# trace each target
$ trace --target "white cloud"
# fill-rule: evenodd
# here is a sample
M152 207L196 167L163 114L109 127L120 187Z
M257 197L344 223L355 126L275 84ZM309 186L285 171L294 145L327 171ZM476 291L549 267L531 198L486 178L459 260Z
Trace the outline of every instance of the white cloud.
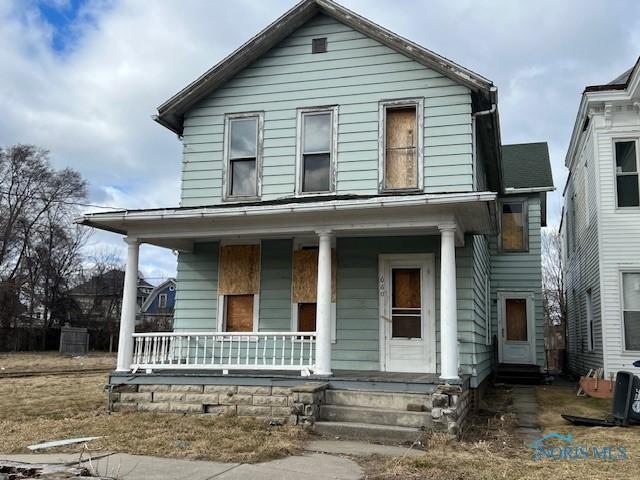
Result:
M141 2L136 0L108 1L92 0L84 6L72 28L72 37L62 53L51 50L53 31L29 1L0 2L0 108L2 112L0 144L33 143L49 148L55 165L76 167L91 182L91 202L138 209L178 204L181 145L173 134L149 119L156 107L290 7L294 1L185 1ZM492 79L499 87L503 141L507 142L550 141L556 184L560 193L566 176L562 166L581 91L587 84L607 82L630 66L640 53L640 3L632 1L604 2L593 0L518 2L511 1L435 0L429 2L352 0L343 2L351 9ZM170 252L159 249L142 249L142 267L151 274L174 275L176 261ZM114 235L99 233L94 240L122 249L122 242ZM550 200L551 222L558 219L559 194Z

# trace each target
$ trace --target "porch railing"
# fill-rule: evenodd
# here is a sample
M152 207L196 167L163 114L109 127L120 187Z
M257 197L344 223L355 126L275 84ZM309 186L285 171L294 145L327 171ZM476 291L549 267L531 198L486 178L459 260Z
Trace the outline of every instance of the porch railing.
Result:
M133 333L134 347L131 368L151 370L170 369L201 370L287 370L313 371L315 366L316 350L316 332L235 332L231 333L199 332L168 332L166 333Z

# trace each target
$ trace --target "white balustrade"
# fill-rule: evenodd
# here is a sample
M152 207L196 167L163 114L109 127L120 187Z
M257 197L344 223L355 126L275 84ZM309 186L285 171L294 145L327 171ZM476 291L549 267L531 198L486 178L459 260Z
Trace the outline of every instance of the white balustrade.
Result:
M231 333L199 332L164 332L162 333L133 333L134 348L131 369L172 370L176 369L191 370L297 370L302 372L315 371L316 351L316 332L235 332Z

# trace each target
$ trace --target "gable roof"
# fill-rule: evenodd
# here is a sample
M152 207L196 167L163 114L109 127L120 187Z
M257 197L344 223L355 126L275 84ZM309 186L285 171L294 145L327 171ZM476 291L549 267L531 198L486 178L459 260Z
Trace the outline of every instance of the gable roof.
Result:
M636 70L640 69L640 56L634 65L629 69L614 79L610 82L606 84L600 85L593 85L585 87L585 92L595 92L613 90L622 90L626 89L628 85L631 78Z
M153 117L155 121L178 134L182 135L184 114L199 101L247 66L255 61L304 24L319 13L327 15L380 42L398 52L468 87L477 97L477 105L481 108L495 102L495 88L490 80L392 32L330 0L303 0L182 90L158 107L158 114Z
M144 312L148 309L158 295L164 291L168 287L172 285L175 289L176 285L176 280L173 278L169 278L154 288L144 302L141 307L141 311Z
M508 189L541 189L553 190L553 180L547 142L539 142L537 143L531 143L504 145L502 147L502 163L504 187L508 194Z

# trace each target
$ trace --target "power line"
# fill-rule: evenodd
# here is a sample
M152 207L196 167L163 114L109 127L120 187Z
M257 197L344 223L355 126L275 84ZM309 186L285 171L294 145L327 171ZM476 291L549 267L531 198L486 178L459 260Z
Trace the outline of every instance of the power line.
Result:
M71 205L88 207L108 209L119 210L126 210L126 208L103 205L94 204L81 202L76 202L61 200L52 200L44 197L38 196L34 197L42 201L45 201L53 203L58 203L67 205ZM16 198L18 195L14 193L8 191L0 190L0 194L6 195L10 195Z

